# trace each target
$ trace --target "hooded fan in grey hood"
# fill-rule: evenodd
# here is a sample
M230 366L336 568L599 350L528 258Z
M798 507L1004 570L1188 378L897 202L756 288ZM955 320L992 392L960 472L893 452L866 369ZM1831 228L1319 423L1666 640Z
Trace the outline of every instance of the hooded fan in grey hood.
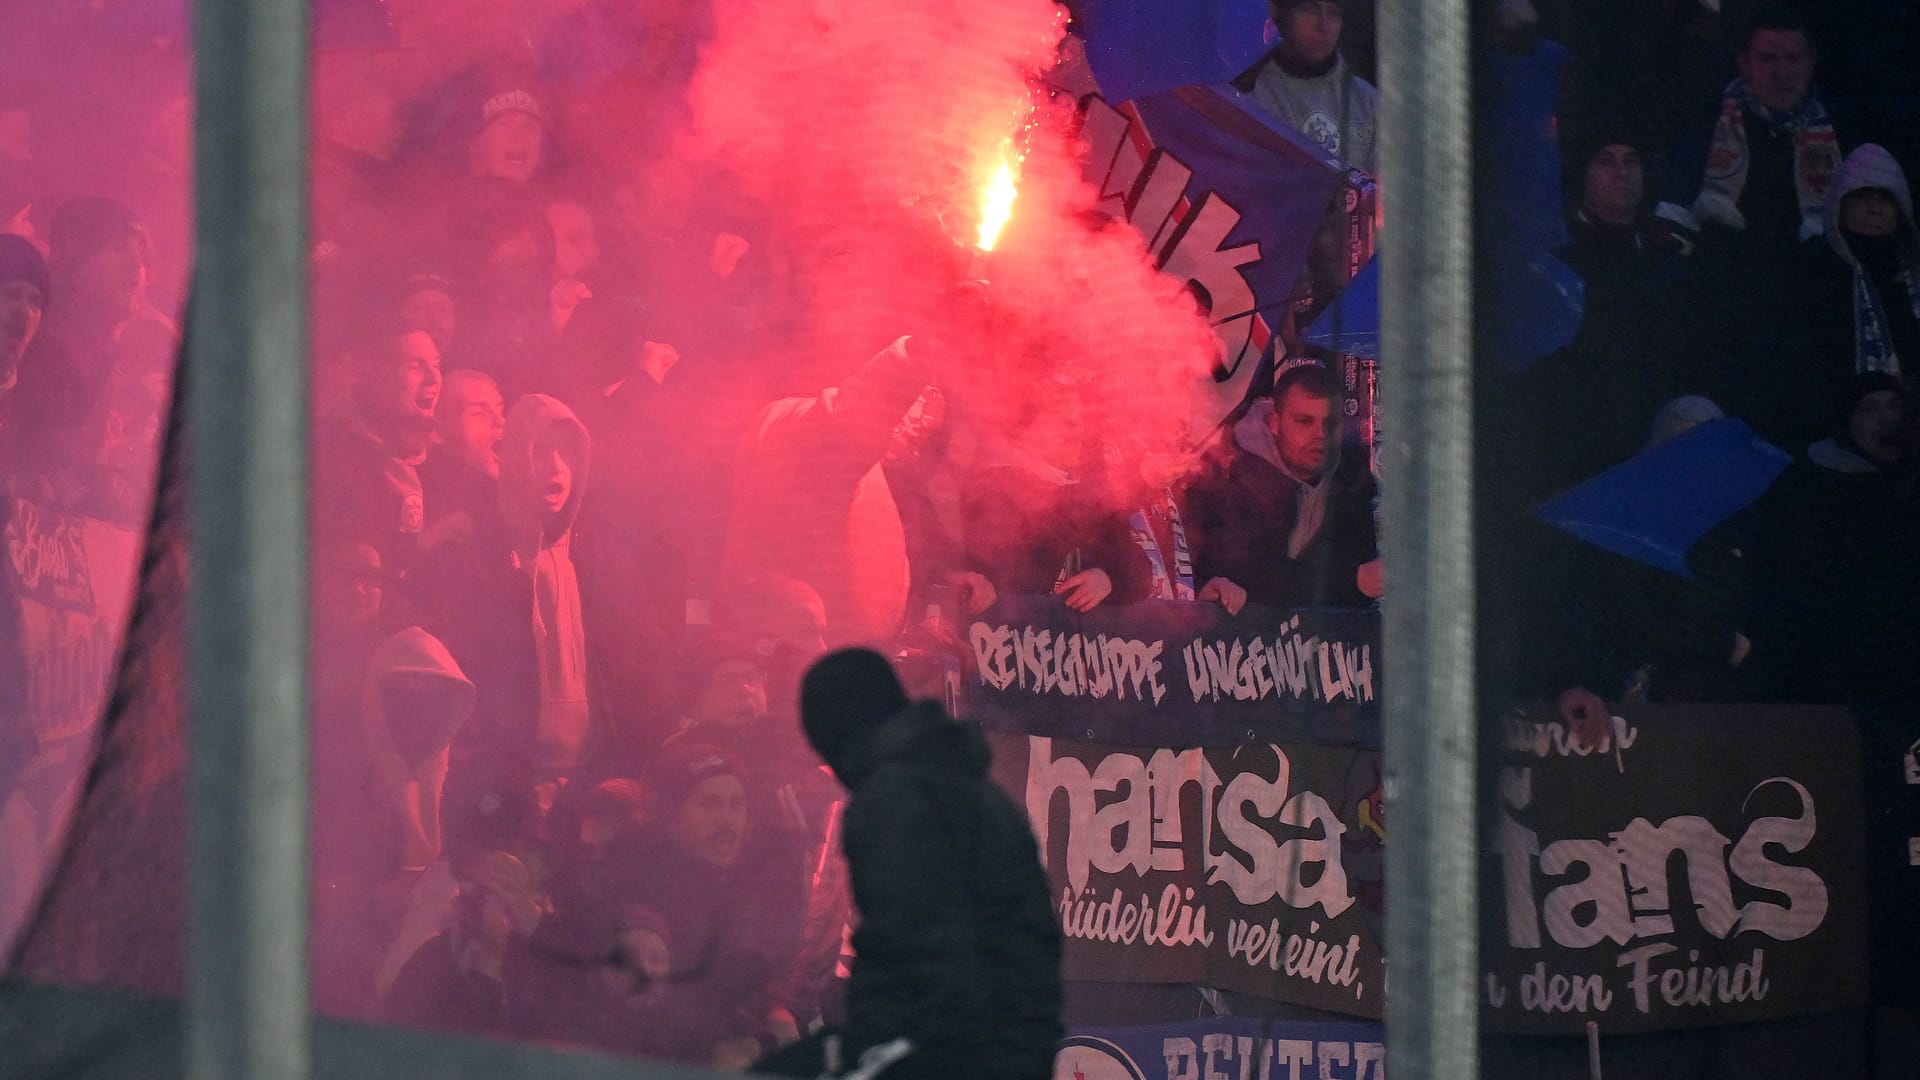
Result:
M536 743L542 759L565 768L577 764L588 726L585 629L581 614L580 591L571 552L571 533L586 487L589 451L588 432L572 412L557 399L538 394L522 397L510 410L501 447L500 505L515 569L529 578L533 586L532 626L540 689Z
M375 651L369 671L363 732L380 798L397 814L400 867L405 870L423 869L438 856L441 844L439 805L447 769L450 742L474 711L474 687L441 642L414 626L390 638Z
M1920 229L1916 229L1911 191L1901 166L1887 150L1876 144L1864 144L1847 156L1834 178L1825 202L1825 235L1830 246L1850 270L1854 372L1882 372L1905 380L1920 372L1920 291L1914 280L1920 269Z
M327 824L315 830L315 934L324 947L316 952L316 988L328 1006L356 1010L365 1006L379 952L399 928L406 888L442 853L441 802L449 767L451 740L474 712L475 687L440 641L415 626L387 638L374 652L368 672L359 728L327 733L316 744L314 800L318 818Z

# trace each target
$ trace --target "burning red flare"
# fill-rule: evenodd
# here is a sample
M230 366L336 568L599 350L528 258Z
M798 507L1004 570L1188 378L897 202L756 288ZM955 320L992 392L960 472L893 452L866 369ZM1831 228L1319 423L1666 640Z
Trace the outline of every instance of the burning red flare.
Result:
M981 192L981 216L977 246L983 253L992 251L999 236L1010 217L1018 193L1016 175L1007 154L1003 151L997 168Z

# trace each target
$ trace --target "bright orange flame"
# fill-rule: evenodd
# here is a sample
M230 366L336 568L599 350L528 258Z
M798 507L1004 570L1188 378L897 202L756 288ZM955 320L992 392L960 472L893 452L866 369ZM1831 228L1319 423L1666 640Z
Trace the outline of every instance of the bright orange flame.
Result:
M1012 166L1003 154L995 173L982 192L982 210L979 231L978 246L981 251L992 251L1000 234L1011 215L1013 206L1018 194L1016 180Z

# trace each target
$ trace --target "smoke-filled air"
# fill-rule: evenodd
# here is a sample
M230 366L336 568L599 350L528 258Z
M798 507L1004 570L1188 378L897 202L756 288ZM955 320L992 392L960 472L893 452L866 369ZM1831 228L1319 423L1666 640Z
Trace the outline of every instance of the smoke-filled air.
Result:
M1044 1074L1058 1033L1060 924L1020 810L990 788L983 729L966 723L987 622L1129 618L1134 609L1236 617L1245 605L1370 604L1381 592L1368 453L1338 449L1361 369L1261 363L1309 282L1344 284L1339 241L1341 169L1327 150L1217 88L1141 111L1099 100L1080 13L1044 0L313 0L309 178L312 987L321 1014L813 1077L804 1035L847 1023L880 1000L860 974L918 914L888 911L871 881L934 883L953 869L913 863L971 852L970 886L905 901L976 906L931 921L993 920L973 937L996 954L928 979L996 979L919 1040L924 1052L961 1054L974 1077ZM191 43L186 0L114 0L34 15L26 38L74 48L23 49L0 39L0 347L0 464L11 550L46 554L19 603L28 740L0 741L0 940L12 940L8 973L178 995L187 969L182 575L222 572L185 560L180 439L200 436L171 402L191 293ZM927 798L987 799L992 822L861 807L863 786L904 767ZM1157 680L1178 661L1088 648L1053 684ZM821 657L844 646L878 650L855 690L806 680ZM1249 504L1234 487L1242 459L1277 486ZM969 1050L959 1029L1028 1034ZM1256 56L1270 41L1258 11L1241 33Z

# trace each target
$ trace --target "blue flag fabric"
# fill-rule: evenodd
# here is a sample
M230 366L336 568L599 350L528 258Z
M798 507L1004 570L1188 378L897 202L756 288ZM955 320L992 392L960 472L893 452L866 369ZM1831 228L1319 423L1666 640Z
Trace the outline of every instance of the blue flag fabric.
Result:
M1082 132L1088 146L1084 176L1100 192L1102 210L1127 220L1143 237L1158 268L1186 283L1207 314L1222 348L1212 384L1196 400L1188 428L1201 439L1240 405L1304 266L1312 239L1341 184L1341 174L1320 148L1282 126L1256 104L1226 86L1191 85L1155 93L1115 106L1103 95L1087 99Z
M1155 148L1176 158L1195 174L1191 193L1210 192L1229 203L1239 214L1239 220L1218 246L1227 250L1246 243L1260 243L1260 260L1242 266L1242 275L1253 288L1256 309L1277 315L1287 301L1303 267L1313 235L1339 187L1341 172L1320 147L1277 121L1249 98L1224 85L1184 87L1131 102ZM1216 303L1214 318L1241 313L1223 309ZM1173 237L1171 228L1161 234L1163 239Z
M1644 452L1553 499L1535 512L1543 521L1589 543L1692 580L1685 558L1689 549L1710 529L1760 497L1791 461L1788 454L1756 437L1743 421L1727 419L1704 424L1664 444Z
M1490 245L1489 259L1495 276L1497 300L1484 311L1504 370L1524 370L1537 360L1573 344L1583 319L1585 285L1580 276L1554 253L1544 248L1499 242Z
M1541 248L1525 249L1509 245L1498 250L1492 262L1499 279L1500 309L1490 313L1502 341L1502 356L1513 361L1508 367L1522 367L1571 343L1579 328L1584 302L1584 285L1579 276L1558 257ZM1379 255L1374 256L1309 328L1303 340L1337 353L1372 360L1380 360L1380 328Z
M1374 360L1379 360L1380 315L1379 272L1380 259L1377 254L1354 276L1345 289L1314 322L1305 336L1305 341L1336 353Z
M1550 249L1567 243L1560 150L1554 110L1562 72L1571 54L1565 47L1542 39L1527 54L1496 53L1488 62L1491 91L1479 103L1478 117L1485 130L1484 143L1498 165L1487 177L1497 196L1482 203L1492 220L1485 232L1514 241L1525 248Z
M1540 41L1526 54L1499 53L1489 60L1489 92L1480 120L1485 130L1485 144L1499 166L1488 173L1492 196L1481 201L1488 217L1479 232L1489 240L1485 256L1498 299L1476 315L1488 325L1487 337L1504 369L1519 370L1573 342L1584 309L1584 286L1578 275L1551 252L1567 243L1560 155L1554 107L1569 51L1551 41Z
M1184 85L1227 82L1260 58L1274 43L1265 0L1089 0L1084 5L1081 28L1089 63L1104 95L1110 101L1123 102Z

